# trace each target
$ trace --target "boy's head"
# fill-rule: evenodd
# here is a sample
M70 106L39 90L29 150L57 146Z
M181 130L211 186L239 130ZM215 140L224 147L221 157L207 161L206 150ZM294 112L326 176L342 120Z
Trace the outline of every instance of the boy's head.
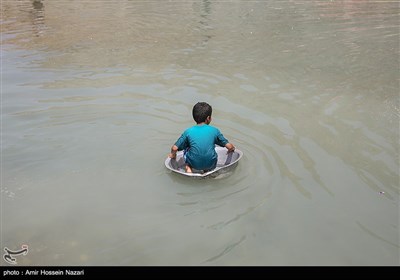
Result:
M211 122L212 108L208 103L204 102L198 102L198 103L194 105L192 113L194 119L196 123ZM209 116L209 120L208 118Z

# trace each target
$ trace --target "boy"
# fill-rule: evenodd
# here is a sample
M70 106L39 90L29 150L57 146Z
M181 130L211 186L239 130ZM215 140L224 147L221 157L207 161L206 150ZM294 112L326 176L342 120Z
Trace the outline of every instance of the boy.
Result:
M210 125L212 112L212 107L208 104L204 102L199 102L194 105L192 113L194 119L197 124L185 130L181 136L171 148L170 158L176 158L177 151L184 150L184 156L186 164L186 173L192 173L192 168L206 172L215 168L217 164L217 154L215 150L215 144L227 148L229 152L233 152L235 148L221 133L217 128Z

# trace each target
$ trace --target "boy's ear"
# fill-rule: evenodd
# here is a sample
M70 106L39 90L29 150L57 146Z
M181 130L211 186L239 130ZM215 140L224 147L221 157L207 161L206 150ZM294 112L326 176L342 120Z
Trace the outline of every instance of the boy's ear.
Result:
M208 123L212 122L211 121L211 116L208 116L206 120L207 120Z

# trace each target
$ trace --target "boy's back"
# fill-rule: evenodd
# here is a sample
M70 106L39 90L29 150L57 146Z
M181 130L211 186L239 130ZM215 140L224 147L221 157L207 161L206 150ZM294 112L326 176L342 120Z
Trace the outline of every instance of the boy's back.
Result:
M214 169L217 161L217 154L215 151L215 144L223 147L229 142L221 133L216 127L210 125L204 124L199 124L201 125L196 125L185 130L184 132L175 144L179 150L186 150L186 162L192 167L199 170L209 170Z

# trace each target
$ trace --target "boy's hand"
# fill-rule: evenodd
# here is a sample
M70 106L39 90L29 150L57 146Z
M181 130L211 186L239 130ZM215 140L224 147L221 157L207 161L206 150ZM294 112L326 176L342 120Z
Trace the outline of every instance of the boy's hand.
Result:
M233 144L229 143L228 143L224 146L228 149L228 153L233 152L234 152L235 148Z
M174 159L176 158L176 153L170 153L168 156L169 158Z
M177 150L178 152L178 147L175 145L174 144L171 148L171 153L167 156L170 156L168 157L172 159L176 158Z

